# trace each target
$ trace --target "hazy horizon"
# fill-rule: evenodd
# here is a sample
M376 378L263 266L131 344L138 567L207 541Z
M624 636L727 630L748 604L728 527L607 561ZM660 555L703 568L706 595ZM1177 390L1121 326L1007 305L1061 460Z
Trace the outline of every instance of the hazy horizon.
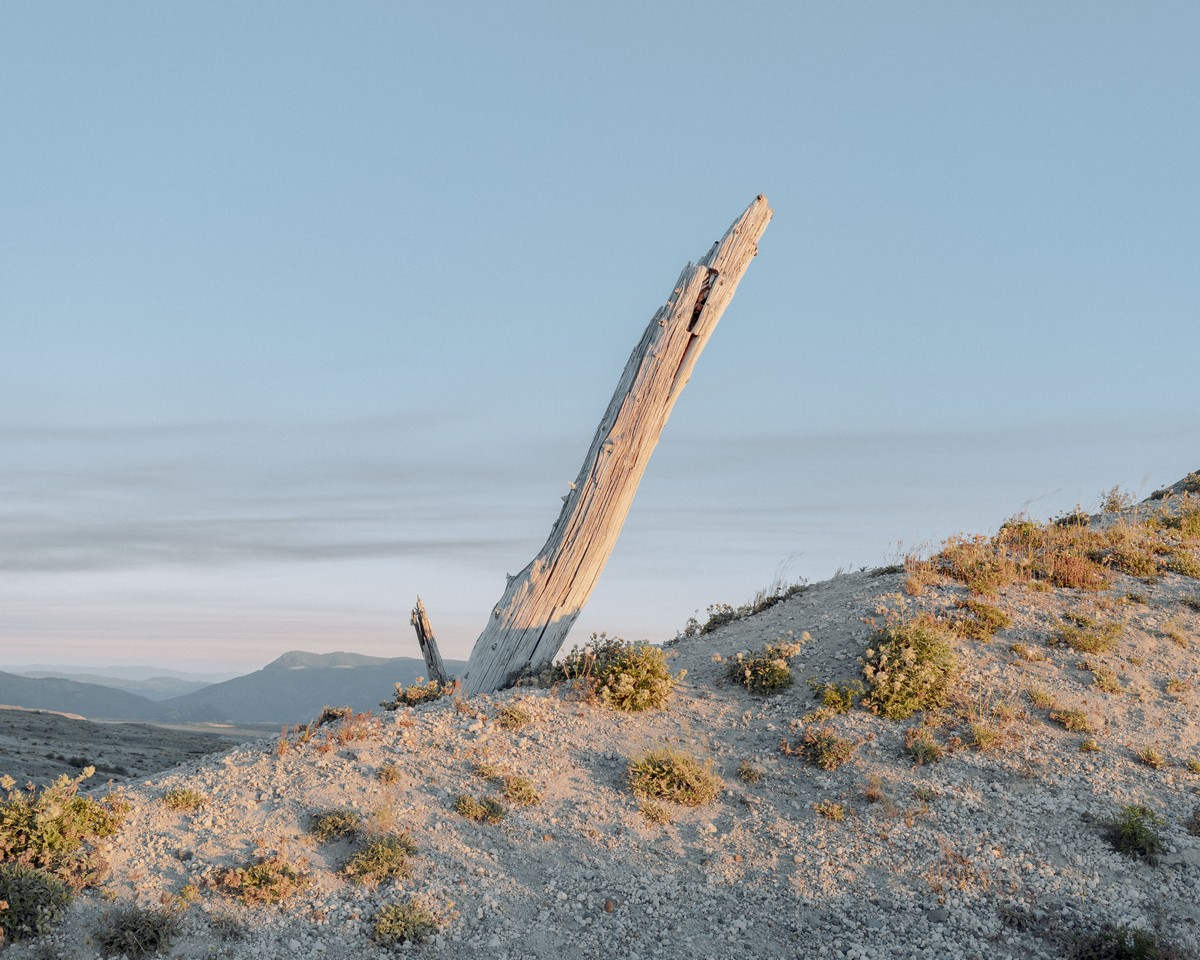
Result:
M1192 120L1200 93L1200 7L1015 3L991 8L933 5L611 4L602 9L538 4L293 8L215 3L198 6L11 5L0 9L0 76L7 144L0 169L0 658L246 672L292 649L419 657L407 613L420 593L446 656L464 658L506 583L541 547L634 342L679 275L761 191L776 210L758 254L667 425L611 561L567 645L597 632L662 642L710 603L742 603L776 578L822 580L840 568L880 565L957 532L987 532L1021 509L1046 519L1119 484L1142 496L1200 467L1194 360L1200 353L1200 129Z

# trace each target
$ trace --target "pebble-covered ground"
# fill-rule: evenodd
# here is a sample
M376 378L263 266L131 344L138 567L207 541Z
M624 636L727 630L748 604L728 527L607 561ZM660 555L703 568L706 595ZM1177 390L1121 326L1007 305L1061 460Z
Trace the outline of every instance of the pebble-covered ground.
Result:
M411 955L518 960L555 957L700 958L889 958L1060 957L1104 923L1146 929L1184 951L1200 947L1200 724L1200 580L1171 572L1145 581L1119 573L1104 591L1037 590L1015 583L988 600L1012 619L992 640L959 639L957 699L947 710L893 722L860 706L821 720L809 680L843 683L862 678L861 660L877 626L896 616L955 610L966 588L943 578L906 594L904 570L851 573L813 586L755 616L668 645L670 669L685 672L665 710L623 715L562 687L435 703L324 726L308 741L257 740L126 787L131 812L109 854L113 870L103 885L78 899L56 934L10 947L12 960L93 957L100 917L122 904L172 905L182 922L168 955L181 958L354 958ZM629 790L629 760L664 745L710 760L725 786L713 802L696 808L666 805L668 822L652 822ZM371 831L406 831L416 847L407 878L357 886L339 872L363 839L318 840L308 832L312 812L338 806L358 810ZM309 878L308 887L277 905L246 906L222 880L229 868L270 852L283 855ZM727 676L731 657L789 637L803 645L790 662L797 683L775 696L755 696ZM471 822L454 809L461 793L483 798L497 790L478 770L527 776L541 797L493 824ZM372 938L373 921L383 906L413 897L439 917L440 929L426 944L384 948ZM1156 864L1115 851L1104 827L1129 805L1143 805L1160 818L1164 852ZM1065 615L1123 625L1115 650L1090 658L1052 640ZM791 751L815 727L852 742L849 762L827 771ZM161 798L176 787L194 790L207 800L195 813L172 811ZM919 763L905 744L916 730L944 750L941 760ZM1067 730L1049 715L1072 707L1091 720L1093 732ZM501 706L518 704L529 720L516 728L501 724ZM1102 667L1117 677L1107 693L1096 679ZM757 783L738 775L745 763L763 774ZM971 723L997 734L977 743Z

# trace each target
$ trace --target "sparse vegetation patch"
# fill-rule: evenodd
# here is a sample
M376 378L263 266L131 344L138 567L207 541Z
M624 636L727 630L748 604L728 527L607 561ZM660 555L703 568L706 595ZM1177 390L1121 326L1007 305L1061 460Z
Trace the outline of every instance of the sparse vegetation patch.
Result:
M233 892L248 904L268 904L281 902L304 890L311 881L310 877L280 854L257 857L244 865L226 870L216 881L218 885Z
M177 932L178 922L176 916L165 910L133 905L112 910L105 914L92 935L105 956L123 956L132 960L165 953L169 947L172 936Z
M917 765L936 762L943 758L945 749L937 740L931 731L923 727L918 726L909 729L905 733L904 746L905 750Z
M807 728L799 741L796 745L790 744L785 738L781 743L781 751L786 755L798 755L817 766L830 771L838 769L851 759L858 746L854 741L840 736L829 726Z
M101 801L77 794L80 784L95 772L89 767L73 779L63 775L53 784L41 790L31 784L24 790L15 789L15 780L8 776L0 777L0 787L6 791L6 798L0 801L0 861L39 867L49 870L76 889L96 883L106 871L106 865L96 849L97 842L116 833L123 819L126 807L119 796L110 795Z
M1077 939L1071 946L1066 960L1190 960L1195 956L1189 951L1184 951L1155 932L1133 928L1104 925L1099 930Z
M373 840L365 847L354 854L342 871L353 883L366 884L376 884L384 880L406 877L409 872L408 860L416 851L416 846L406 834L384 836Z
M708 617L702 625L695 617L689 619L684 629L679 633L682 638L708 634L726 624L756 615L808 589L804 579L793 583L784 583L781 579L777 581L757 593L753 600L748 603L734 607L723 603L710 605L707 609Z
M357 811L346 808L333 809L314 811L310 816L309 832L322 842L330 842L341 839L348 839L358 834L362 827L362 817Z
M0 948L6 940L19 940L48 933L65 913L73 898L71 888L56 876L44 870L20 863L0 863Z
M1090 733L1095 731L1091 720L1083 711L1076 709L1064 709L1051 710L1049 717L1068 731Z
M497 824L507 815L507 808L497 800L493 798L478 799L468 794L462 794L457 797L455 803L455 811L467 819L480 823Z
M645 643L630 643L618 638L609 638L603 633L593 634L589 642L582 647L576 647L560 662L549 669L543 680L548 683L565 682L579 683L589 694L596 696L612 709L629 712L662 708L668 700L675 682L684 675L672 676L667 666L665 653L661 648Z
M665 800L688 806L699 806L712 802L724 785L709 762L702 762L681 751L667 748L650 752L630 762L627 773L631 789L635 796L644 800Z
M1122 634L1124 625L1118 621L1102 626L1086 626L1064 625L1055 632L1055 640L1079 652L1096 654L1109 653L1116 649L1117 640Z
M180 787L169 790L162 796L162 803L169 809L176 812L194 813L207 804L207 796L193 789Z
M1107 837L1112 846L1119 852L1154 863L1165 848L1165 843L1158 831L1164 824L1163 820L1149 808L1139 805L1129 805L1122 808L1118 815L1106 825Z
M928 614L922 614L908 620L895 622L875 634L865 655L862 668L869 688L863 702L876 712L891 720L904 720L919 710L926 710L947 705L958 668L957 659L948 640L945 627Z
M728 663L727 672L729 679L741 684L751 692L765 695L778 692L792 686L793 680L788 661L798 653L802 644L792 641L789 635L774 643L766 644L758 653L740 652Z
M376 915L373 926L374 939L382 945L392 945L406 943L422 943L438 931L439 925L437 918L427 907L414 900L406 900L383 907Z
M442 699L452 694L456 688L455 684L443 684L436 680L426 680L419 676L413 684L406 686L401 683L396 684L394 697L390 700L381 702L380 706L387 710L395 710L408 707L412 707Z

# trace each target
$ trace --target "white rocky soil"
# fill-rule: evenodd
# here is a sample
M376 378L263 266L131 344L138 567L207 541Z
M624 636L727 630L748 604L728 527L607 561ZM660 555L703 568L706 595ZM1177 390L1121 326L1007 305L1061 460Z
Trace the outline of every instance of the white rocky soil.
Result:
M158 907L194 890L168 954L181 958L354 958L410 955L523 960L527 958L1060 957L1072 937L1108 923L1153 929L1184 950L1200 947L1200 839L1193 834L1200 778L1186 763L1200 759L1200 581L1172 573L1148 582L1119 574L1103 592L1006 587L993 602L1014 620L993 641L959 640L963 696L985 716L998 703L1018 711L987 751L972 747L965 720L949 715L928 730L950 748L941 762L918 764L904 748L905 731L923 720L889 721L858 706L824 723L858 745L849 763L829 772L781 750L781 741L797 742L818 704L805 680L862 680L860 659L887 611L945 610L967 594L961 585L942 580L916 597L904 595L902 570L848 574L808 588L758 615L668 645L670 667L687 671L665 710L623 715L564 690L528 689L374 715L367 737L336 743L337 724L280 753L278 738L251 742L126 787L131 810L109 854L113 871L102 887L82 894L54 935L9 947L11 960L93 957L92 933L101 915L124 902ZM339 872L355 843L320 843L307 832L311 811L353 807L381 828L407 831L417 846L409 878L372 887L351 885ZM726 789L707 807L674 809L669 823L650 823L628 788L629 759L665 745L711 760ZM245 906L215 880L259 852L280 852L311 875L310 887L280 905ZM1102 658L1119 677L1120 693L1101 692L1076 652L1048 642L1067 611L1126 623L1117 651ZM797 683L775 696L756 696L727 679L727 660L740 651L810 634L791 664ZM471 823L453 809L458 795L495 792L475 769L481 761L530 778L543 798L493 825ZM382 906L410 896L434 910L443 928L429 943L387 948L372 942L372 920ZM1157 865L1119 853L1106 840L1104 824L1133 803L1160 815L1166 851ZM1098 753L1079 750L1088 735L1064 730L1028 698L1031 687L1094 718ZM160 798L180 786L201 792L209 804L194 814L171 812ZM515 700L532 718L518 730L500 725L496 710ZM822 801L840 802L847 814L838 822L813 810ZM760 783L738 778L742 760L762 769ZM1154 768L1138 755L1149 746L1165 758ZM1041 659L1018 657L1011 645L1023 644ZM385 764L395 765L397 780L380 780Z

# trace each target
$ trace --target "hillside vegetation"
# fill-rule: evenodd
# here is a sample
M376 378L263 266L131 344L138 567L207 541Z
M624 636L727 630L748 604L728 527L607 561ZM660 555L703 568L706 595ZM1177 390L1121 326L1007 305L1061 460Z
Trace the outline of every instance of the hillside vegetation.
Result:
M1195 957L1200 919L1200 474L1139 505L1111 490L1094 517L1079 511L1046 523L1015 517L991 536L954 538L933 556L772 593L743 608L719 606L658 653L599 637L537 683L491 697L398 696L387 711L326 710L309 723L129 786L105 808L121 815L114 837L88 847L92 872L71 906L11 948L12 957L90 957L106 944L152 943L176 956L328 958L447 955L457 958L700 957Z

